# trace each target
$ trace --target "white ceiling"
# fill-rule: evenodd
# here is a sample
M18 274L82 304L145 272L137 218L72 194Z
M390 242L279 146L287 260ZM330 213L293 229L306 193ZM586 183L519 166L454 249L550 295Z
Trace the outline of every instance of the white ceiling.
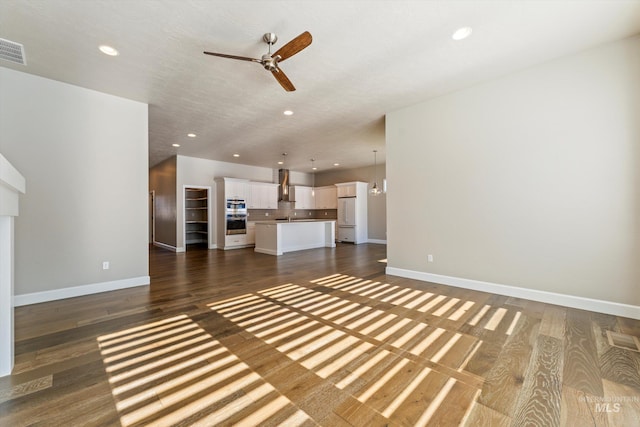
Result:
M0 60L0 65L149 104L149 166L176 154L275 168L286 151L288 168L308 173L313 157L319 170L331 169L336 161L343 169L373 164L373 149L379 150L378 162L385 162L384 114L424 100L603 43L640 33L640 1L582 1L578 0L498 1L366 1L298 0L294 1L76 0L0 0L0 37L25 45L27 67ZM275 32L279 38L274 50L304 31L313 34L312 45L280 65L298 90L286 93L266 69L257 64L203 55L205 50L259 58L268 48L260 39L265 32ZM470 39L456 42L450 38L454 30L462 26L474 27ZM111 58L97 51L100 44L113 45L121 54ZM286 108L296 112L290 118L281 114ZM189 132L197 133L197 138L187 138Z

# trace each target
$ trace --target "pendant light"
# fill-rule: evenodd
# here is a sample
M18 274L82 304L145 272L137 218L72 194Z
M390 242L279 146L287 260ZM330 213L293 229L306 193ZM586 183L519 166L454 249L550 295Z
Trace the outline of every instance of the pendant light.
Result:
M382 189L378 187L377 180L377 150L373 150L374 154L374 180L372 188L369 191L370 195L375 196L382 194Z

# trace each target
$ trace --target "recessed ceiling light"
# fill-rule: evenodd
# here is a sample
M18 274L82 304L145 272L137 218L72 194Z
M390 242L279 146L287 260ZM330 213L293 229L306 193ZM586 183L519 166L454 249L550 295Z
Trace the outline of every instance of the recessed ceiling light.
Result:
M174 147L180 147L180 144L177 144L175 143L171 145Z
M99 48L100 51L105 54L111 56L116 56L119 54L118 50L110 46L106 45L100 45Z
M285 163L283 161L279 161L278 160L277 164L281 165Z
M236 158L240 157L240 155L236 153L232 155L234 156L232 157L236 157Z
M286 110L282 113L285 115L289 116L293 115L293 111L290 110Z
M194 133L188 133L187 136L191 138L195 138L197 135Z
M334 163L333 166L338 166L341 164L337 163Z
M317 167L312 167L312 170L317 170Z
M452 39L457 41L462 40L470 36L472 32L472 28L470 27L461 27L454 32L452 36Z

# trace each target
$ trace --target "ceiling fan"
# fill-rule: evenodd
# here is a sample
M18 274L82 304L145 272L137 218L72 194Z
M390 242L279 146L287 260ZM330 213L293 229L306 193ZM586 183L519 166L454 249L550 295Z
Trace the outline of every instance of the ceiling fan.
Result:
M295 87L284 73L279 67L279 63L287 59L301 51L311 44L312 40L311 34L307 31L296 37L283 46L274 53L271 53L271 46L277 42L277 36L273 33L264 33L262 40L269 45L269 50L267 54L262 55L261 59L204 51L204 54L239 60L255 62L260 63L266 70L270 71L276 79L286 91L296 91Z

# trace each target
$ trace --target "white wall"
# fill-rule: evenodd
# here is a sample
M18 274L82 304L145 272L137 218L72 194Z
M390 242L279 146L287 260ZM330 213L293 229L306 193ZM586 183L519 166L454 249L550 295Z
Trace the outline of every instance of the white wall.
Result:
M640 73L640 38L635 37L560 59L480 85L390 113L387 118L388 234L388 258L390 267L529 289L631 305L640 306ZM427 262L427 254L434 254L434 263Z
M75 295L86 291L93 291L148 283L147 214L148 186L148 105L0 67L0 151L25 177L29 187L26 195L21 198L20 215L15 222L15 291L18 304ZM110 261L110 270L102 270L102 261Z

